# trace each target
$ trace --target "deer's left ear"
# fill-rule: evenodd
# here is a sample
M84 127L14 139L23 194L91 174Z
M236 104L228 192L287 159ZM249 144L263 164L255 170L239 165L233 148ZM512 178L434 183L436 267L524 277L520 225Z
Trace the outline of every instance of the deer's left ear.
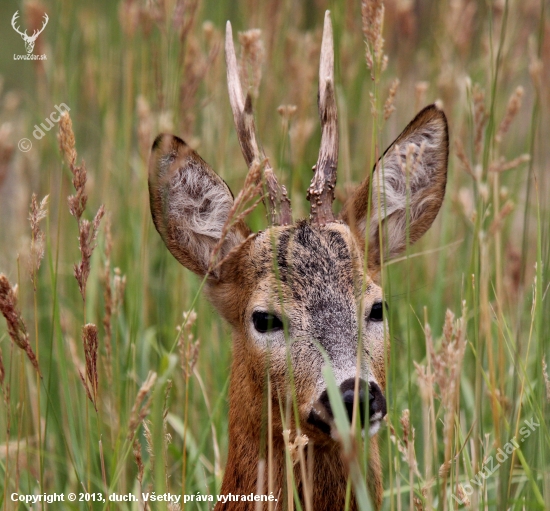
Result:
M149 187L151 211L155 226L172 255L185 267L202 277L209 273L209 277L216 279L220 278L220 271L215 269L209 272L211 260L218 246L220 260L231 250L245 240L250 232L242 220L237 222L224 234L224 226L228 219L233 203L233 198L230 190L223 180L213 171L205 161L182 140L175 136L163 134L157 137L153 145L149 165Z
M444 197L447 177L448 147L448 131L446 118L443 112L435 105L430 105L421 111L390 146L376 165L373 171L358 188L344 206L341 216L363 243L368 235L368 262L371 267L376 268L381 264L381 246L386 261L399 254L405 249L407 242L414 243L425 233L432 224L441 206Z

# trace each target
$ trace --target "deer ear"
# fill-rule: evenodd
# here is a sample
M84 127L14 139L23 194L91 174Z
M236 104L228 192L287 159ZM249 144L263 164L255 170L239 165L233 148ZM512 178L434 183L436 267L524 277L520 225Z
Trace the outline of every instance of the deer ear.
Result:
M381 246L384 254L385 261L401 253L405 249L407 242L411 244L417 241L431 226L441 206L444 197L447 177L448 145L448 130L445 114L435 105L430 105L422 110L389 147L375 166L372 173L357 189L344 206L341 216L363 243L368 235L368 262L371 267L379 268L381 263Z
M151 211L154 223L165 244L174 257L184 266L200 276L206 275L214 248L220 241L223 227L228 218L230 210L233 205L233 197L228 186L208 165L205 161L182 140L172 135L160 134L153 144L149 165L149 190ZM241 222L230 229L223 241L219 256L223 257L232 248L245 239L248 233L245 224ZM219 272L213 271L210 276L219 278Z

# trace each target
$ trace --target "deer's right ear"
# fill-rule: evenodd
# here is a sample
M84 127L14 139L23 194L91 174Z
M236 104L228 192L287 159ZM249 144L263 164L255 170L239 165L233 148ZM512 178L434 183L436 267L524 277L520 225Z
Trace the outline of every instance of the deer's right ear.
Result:
M206 275L214 248L219 243L223 228L233 204L233 197L227 185L209 166L205 161L182 140L172 135L160 134L154 142L149 163L149 190L151 211L154 223L164 242L171 253L182 265L200 276ZM246 226L241 222L227 232L218 256L222 257L232 248L246 239L248 234ZM218 273L214 271L210 276L219 277Z

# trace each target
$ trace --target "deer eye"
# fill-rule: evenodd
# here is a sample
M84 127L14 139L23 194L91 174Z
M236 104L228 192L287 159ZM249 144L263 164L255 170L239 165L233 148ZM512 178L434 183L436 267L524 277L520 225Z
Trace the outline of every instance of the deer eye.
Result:
M379 322L383 320L384 315L383 312L384 308L384 304L381 302L377 302L373 304L373 305L370 312L369 319L371 321Z
M267 312L261 311L255 311L252 315L252 320L255 328L258 332L263 333L269 332L278 331L283 329L283 324L281 320L275 315Z

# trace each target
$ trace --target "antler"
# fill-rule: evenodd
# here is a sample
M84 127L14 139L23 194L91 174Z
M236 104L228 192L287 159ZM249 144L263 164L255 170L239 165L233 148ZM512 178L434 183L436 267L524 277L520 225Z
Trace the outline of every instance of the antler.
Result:
M21 33L20 29L16 26L16 21L19 15L18 11L16 11L12 18L11 24L15 31L19 34L26 40L30 40L35 41L38 36L45 28L49 20L48 14L44 13L43 17L44 19L43 24L40 30L34 30L32 36L29 36L26 31Z
M31 37L34 41L38 36L42 31L43 31L47 24L49 20L49 18L47 14L45 12L43 16L44 19L42 27L40 30L34 30L33 34Z
M24 38L27 38L28 36L26 32L26 30L24 33L20 31L20 30L16 25L16 21L19 15L18 11L16 11L16 12L13 16L11 22L11 24L15 31L19 34Z
M338 159L338 133L337 110L334 85L334 54L332 25L330 17L330 11L326 10L325 17L319 71L319 89L318 106L322 132L320 149L317 163L313 168L315 173L308 191L307 197L311 204L311 223L322 226L335 220L332 210L332 203L334 199L334 192Z
M254 161L265 161L264 172L268 195L267 205L272 225L287 225L292 223L291 205L284 186L278 184L276 177L263 151L256 140L255 127L250 94L244 96L238 72L237 62L233 40L231 24L228 20L226 27L226 56L228 89L230 102L239 141L246 164L250 167Z

